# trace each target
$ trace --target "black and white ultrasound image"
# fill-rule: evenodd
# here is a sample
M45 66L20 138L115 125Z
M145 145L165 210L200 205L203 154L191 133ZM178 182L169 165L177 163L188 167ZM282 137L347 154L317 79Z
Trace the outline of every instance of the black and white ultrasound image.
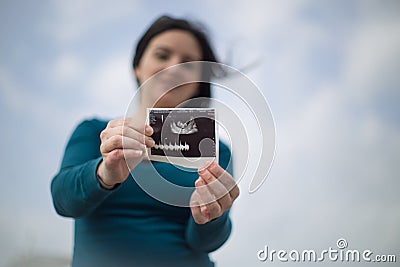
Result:
M215 109L151 109L149 112L149 123L154 131L152 137L156 144L150 149L151 155L179 157L215 157L216 152Z

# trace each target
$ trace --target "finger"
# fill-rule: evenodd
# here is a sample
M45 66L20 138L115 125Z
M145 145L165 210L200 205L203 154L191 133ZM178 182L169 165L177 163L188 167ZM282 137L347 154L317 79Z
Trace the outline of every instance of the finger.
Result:
M198 193L199 197L199 203L201 206L205 206L205 205L214 201L215 201L215 197L212 194L208 189L206 183L202 180L204 179L200 178L196 180L195 184L197 193Z
M137 158L142 156L143 155L143 151L142 150L128 149L124 149L123 152L124 156L126 160L133 159L137 159Z
M217 177L212 174L208 169L200 169L199 168L198 173L200 176L212 190L214 194L217 194L216 197L221 197L227 193L228 193L228 190L226 188Z
M200 179L199 178L196 182L197 186L196 189L199 195L200 201L200 207L201 213L205 216L207 216L210 220L219 217L222 213L222 208L219 203L215 200L215 196L209 191L208 187L201 177Z
M132 138L144 144L148 147L150 147L154 146L155 142L154 141L151 137L144 135L131 128L127 126L124 126L123 129L123 134L124 136Z
M200 224L204 224L208 222L209 220L208 216L204 216L201 211L200 206L197 202L192 202L190 206L191 206L191 210L193 218L194 219L196 223Z
M112 128L123 125L124 123L124 118L118 118L120 119L111 120L108 122L107 127L108 128Z
M234 200L239 196L240 192L238 187L235 181L231 175L218 164L216 162L212 162L207 169L222 183L229 192L231 196L232 199Z
M153 133L153 129L150 125L139 123L138 123L136 119L130 118L125 118L124 122L124 126L125 125L137 131L142 134L146 135L147 136L151 136Z
M143 144L144 144L148 147L150 147L154 146L155 142L154 141L151 137L146 136L127 126L118 126L111 128L107 128L101 132L100 137L102 141L105 141L116 135L118 135L131 138L136 140Z
M142 142L148 147L153 147L155 144L156 143L151 136L153 133L153 129L151 126L147 125L145 125L145 134L143 134L129 127L126 128L130 129L136 133L135 135L135 139ZM136 135L139 134L139 136Z
M150 136L153 134L153 130L151 126L145 124L139 123L137 119L130 117L124 117L126 118L122 118L110 121L107 126L108 128L112 128L125 125L133 129L142 134L144 134L148 136Z
M137 164L139 162L142 160L145 154L144 153L142 150L126 149L123 150L123 151L126 164L129 170L132 170Z
M211 220L217 218L221 216L223 212L221 205L216 201L215 201L206 205L206 209L208 213L208 217L210 221Z
M231 198L234 201L235 200L239 197L240 193L239 187L238 187L236 183L235 186L229 191Z
M218 178L224 174L226 171L216 162L214 161L210 163L207 167L207 168L214 176Z
M123 159L127 159L128 160L133 159L137 160L139 158L143 155L143 151L139 150L130 149L126 150L120 149L116 149L107 154L107 159L110 165L117 164Z
M211 191L220 205L222 209L223 210L227 210L232 206L232 202L233 202L229 193L229 192L221 182L206 169L203 169L198 171L198 172L200 176L207 184L207 186Z
M115 135L127 136L136 139L140 139L140 136L144 136L143 135L131 128L121 125L118 126L104 129L101 133L100 136L102 140L106 140L110 138Z
M141 150L145 150L145 145L141 144L141 143L134 139L121 136L117 135L115 135L100 145L100 151L103 153L108 153L116 149L130 149Z
M150 137L151 136L152 136L154 132L153 128L149 125L146 125L145 128L145 135Z

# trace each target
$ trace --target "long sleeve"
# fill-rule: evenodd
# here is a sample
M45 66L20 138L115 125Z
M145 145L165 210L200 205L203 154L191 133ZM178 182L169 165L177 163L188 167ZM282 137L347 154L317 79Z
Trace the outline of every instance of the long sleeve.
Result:
M88 120L81 123L74 131L66 147L60 170L53 179L51 185L51 191L53 199L53 203L57 213L63 216L76 218L84 216L91 212L95 208L113 191L102 189L96 178L96 173L97 167L102 159L99 150L100 143L99 134L105 126L103 122L96 120Z
M201 252L210 252L214 251L220 247L226 242L230 235L232 229L232 225L229 216L229 211L226 211L219 217L205 224L197 224L191 215L188 225L186 229L186 237L188 245L194 250Z
M190 216L186 230L185 236L188 244L193 250L201 252L211 252L216 250L220 247L226 242L229 237L232 230L232 224L229 215L229 211L225 211L221 216L205 224L197 224L192 216ZM224 144L220 142L220 165L228 172L233 176L233 167L231 154L229 148Z
M155 199L141 188L134 179L128 179L117 189L110 191L101 188L96 178L96 170L102 159L99 149L100 145L100 133L106 126L107 121L91 120L82 123L77 127L67 144L59 172L52 180L51 191L55 208L59 215L76 218L75 223L74 255L72 266L124 266L128 265L141 266L213 266L207 253L220 247L229 237L232 226L229 217L229 212L225 212L222 216L204 225L198 225L193 219L188 208L181 208L168 205ZM197 178L197 173L192 172L188 173L167 163L159 162L153 164L149 162L139 164L133 171L134 176L151 179L155 171L169 180L192 185ZM220 164L229 171L230 150L223 144L220 148ZM151 251L156 251L159 257L155 257Z

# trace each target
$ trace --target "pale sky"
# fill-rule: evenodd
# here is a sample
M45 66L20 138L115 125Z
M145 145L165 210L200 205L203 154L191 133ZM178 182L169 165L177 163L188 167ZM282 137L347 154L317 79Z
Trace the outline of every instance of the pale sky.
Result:
M212 255L218 266L264 266L280 262L259 262L256 253L266 245L271 249L310 249L321 250L335 247L338 238L346 238L350 249L371 250L376 254L395 254L400 262L400 197L399 193L400 123L399 100L400 96L400 1L369 1L137 1L24 1L0 1L0 117L2 122L0 144L4 151L0 155L1 168L0 221L0 266L7 266L23 255L47 255L70 258L73 244L73 221L59 216L54 212L50 192L50 181L58 169L66 142L75 126L83 119L92 117L111 118L123 116L136 87L130 67L134 44L149 24L161 14L183 16L203 22L209 29L212 41L222 62L240 68L257 60L258 65L246 73L259 87L270 105L276 124L276 158L267 180L254 195L247 192L249 181L244 180L239 183L242 193L232 210L233 232L228 242ZM396 266L393 262L378 266ZM284 263L297 266L303 263Z

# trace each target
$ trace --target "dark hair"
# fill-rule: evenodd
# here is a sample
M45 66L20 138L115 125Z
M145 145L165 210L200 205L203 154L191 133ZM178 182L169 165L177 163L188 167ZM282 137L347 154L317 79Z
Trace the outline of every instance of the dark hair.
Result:
M184 19L178 19L163 15L155 21L152 24L149 28L144 34L139 41L137 45L135 54L133 59L132 66L134 68L138 66L143 55L148 45L152 38L161 33L169 30L176 29L186 31L192 34L197 40L201 48L202 54L202 61L218 62L208 39L204 27L198 23L194 23ZM205 83L203 82L199 84L198 93L194 96L192 98L204 97L211 98L211 94L210 83ZM202 75L208 82L212 75L212 72L209 70L203 70ZM138 85L140 85L140 83L137 78Z

